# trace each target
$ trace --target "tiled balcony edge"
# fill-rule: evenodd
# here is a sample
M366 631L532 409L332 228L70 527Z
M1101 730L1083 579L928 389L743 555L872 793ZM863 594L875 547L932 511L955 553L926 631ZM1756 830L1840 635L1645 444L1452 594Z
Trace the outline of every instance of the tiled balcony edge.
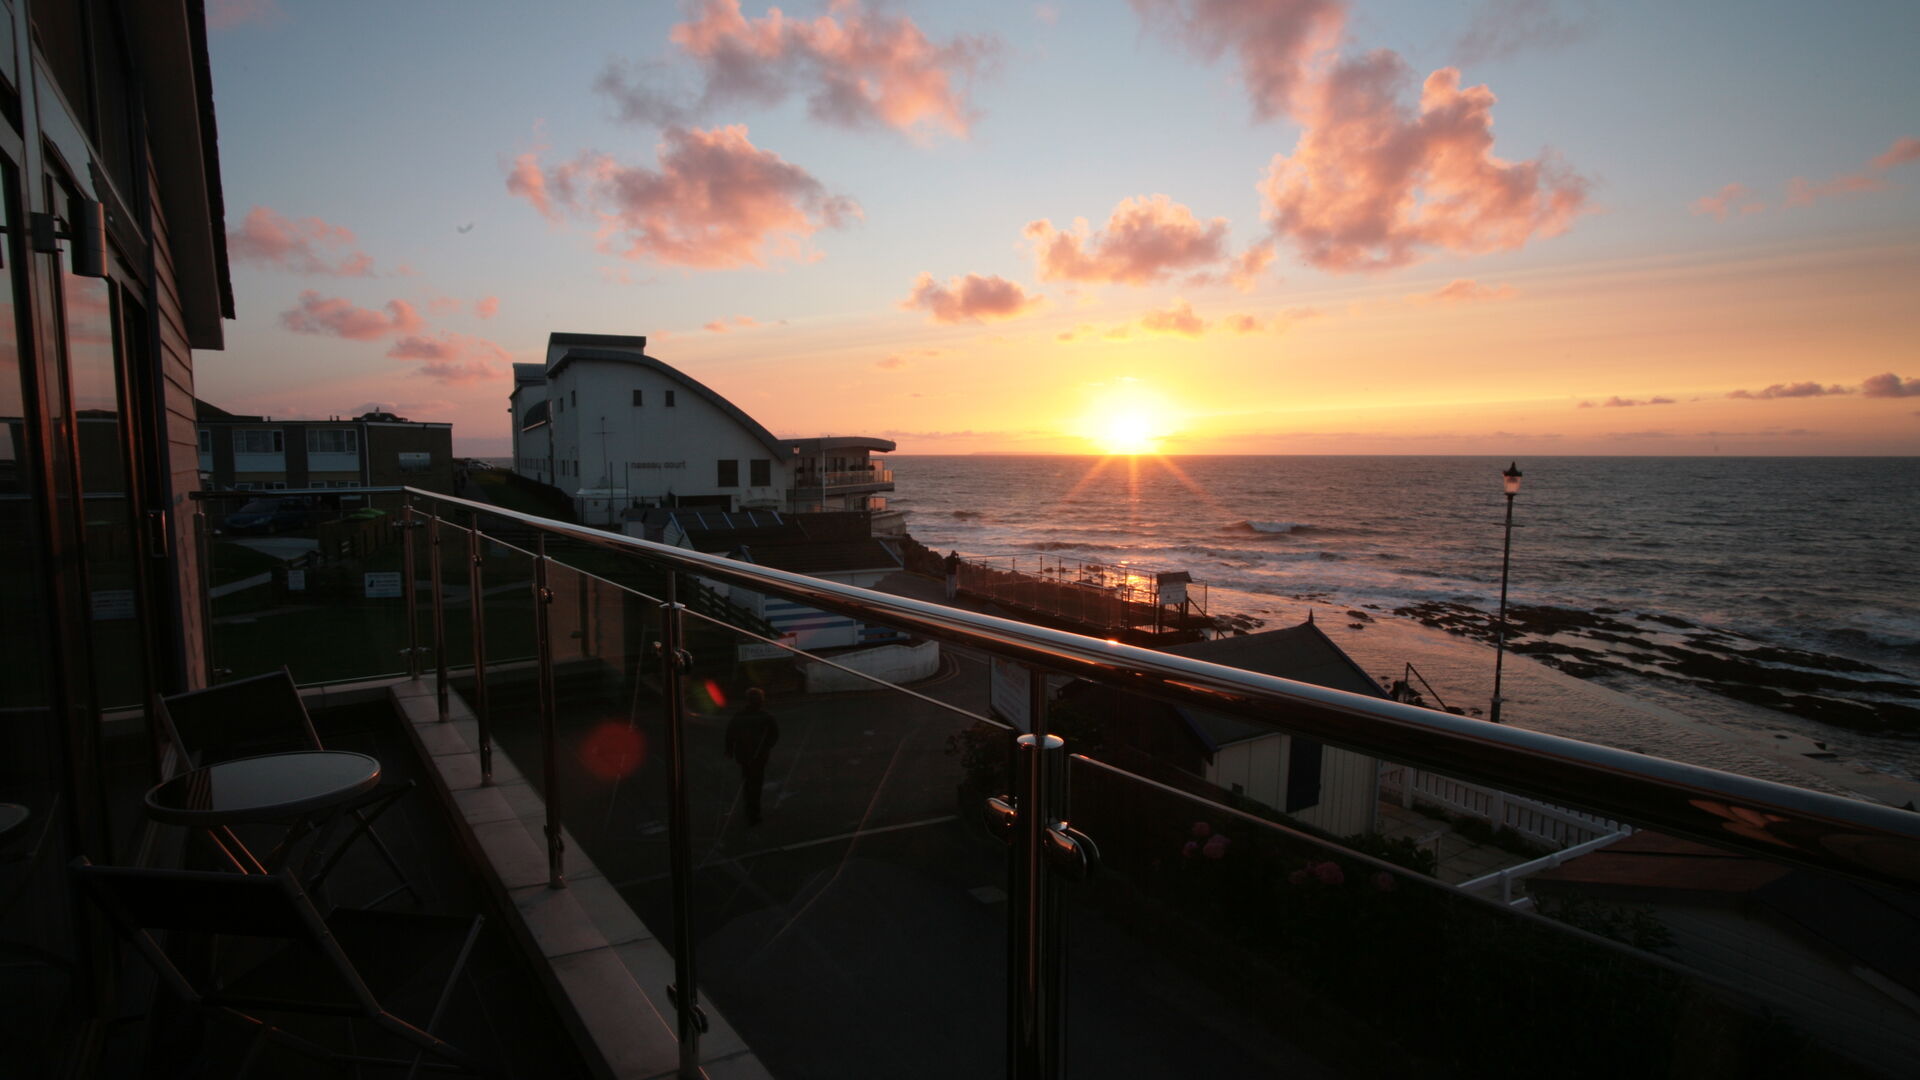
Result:
M545 958L548 988L597 1074L627 1080L674 1077L678 1066L678 1044L665 989L674 976L668 946L656 940L570 834L562 830L566 849L566 888L548 887L544 800L510 759L495 745L493 783L481 784L477 748L477 723L465 701L450 691L449 721L439 722L433 680L400 680L386 687L439 793L504 909L517 913L510 927L525 950ZM771 1080L769 1074L710 1001L701 1001L710 1026L701 1039L702 1071L711 1080Z

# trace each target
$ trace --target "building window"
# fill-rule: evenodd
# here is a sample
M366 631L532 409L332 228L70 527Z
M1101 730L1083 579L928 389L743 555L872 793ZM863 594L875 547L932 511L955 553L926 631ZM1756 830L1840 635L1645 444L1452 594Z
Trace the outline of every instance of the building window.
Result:
M1284 811L1290 813L1309 808L1320 802L1323 765L1323 746L1319 741L1292 736L1288 763L1288 772Z
M211 454L212 450L211 430L202 428L198 430L198 442L199 452L203 454Z
M676 407L675 391L667 389L664 393L664 407Z
M576 390L570 391L569 399L569 403L577 408L577 388Z
M632 405L638 407L644 405L643 390L639 389L632 389Z
M718 473L717 486L724 488L738 487L739 481L738 459L720 459L718 463Z
M771 485L770 473L771 459L752 459L750 463L750 486L757 487L766 487Z
M307 449L310 454L324 453L349 454L357 453L357 431L350 428L345 429L309 429L306 433Z
M235 453L244 454L263 454L284 452L282 433L279 429L240 429L233 433Z

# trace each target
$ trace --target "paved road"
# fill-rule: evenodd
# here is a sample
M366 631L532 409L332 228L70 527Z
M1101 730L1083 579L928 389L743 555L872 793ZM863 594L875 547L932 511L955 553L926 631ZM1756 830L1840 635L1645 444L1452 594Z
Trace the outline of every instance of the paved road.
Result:
M960 801L963 766L948 744L985 707L987 668L977 656L950 649L941 674L913 688L932 701L889 690L820 696L776 692L768 703L783 731L769 766L763 825L749 827L739 809L740 773L722 754L724 726L749 681L744 671L689 679L698 710L687 723L695 863L694 902L702 988L778 1077L977 1077L1001 1071L1004 1040L1006 850L974 822L978 800ZM1166 942L1139 943L1092 911L1077 911L1071 921L1070 1059L1078 1076L1315 1075L1324 1071L1281 1044L1216 988L1198 986L1165 958ZM643 688L561 680L564 816L580 843L662 938L670 925L662 723L659 703ZM530 723L498 722L502 744L531 776L540 757ZM645 748L634 770L616 779L604 774L623 760L629 714ZM503 695L496 716L527 715Z

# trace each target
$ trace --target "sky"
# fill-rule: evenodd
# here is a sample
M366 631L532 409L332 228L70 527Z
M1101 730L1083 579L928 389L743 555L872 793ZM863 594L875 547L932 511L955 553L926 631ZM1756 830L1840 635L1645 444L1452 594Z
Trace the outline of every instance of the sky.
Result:
M453 423L456 454L508 454L510 363L541 360L551 331L646 335L650 353L727 396L778 435L877 434L907 453L1311 453L1909 455L1920 451L1920 4L1551 0L1161 0L972 4L895 2L389 3L208 0L209 34L237 312L223 351L197 354L200 395L232 411L307 418L382 409Z

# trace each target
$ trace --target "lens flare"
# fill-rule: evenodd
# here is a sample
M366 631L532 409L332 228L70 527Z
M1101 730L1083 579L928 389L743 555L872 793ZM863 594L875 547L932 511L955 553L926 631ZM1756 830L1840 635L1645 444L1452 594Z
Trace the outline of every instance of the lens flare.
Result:
M581 742L578 752L581 765L591 777L604 781L616 781L633 774L645 761L646 741L643 734L623 721L608 720L596 725Z

